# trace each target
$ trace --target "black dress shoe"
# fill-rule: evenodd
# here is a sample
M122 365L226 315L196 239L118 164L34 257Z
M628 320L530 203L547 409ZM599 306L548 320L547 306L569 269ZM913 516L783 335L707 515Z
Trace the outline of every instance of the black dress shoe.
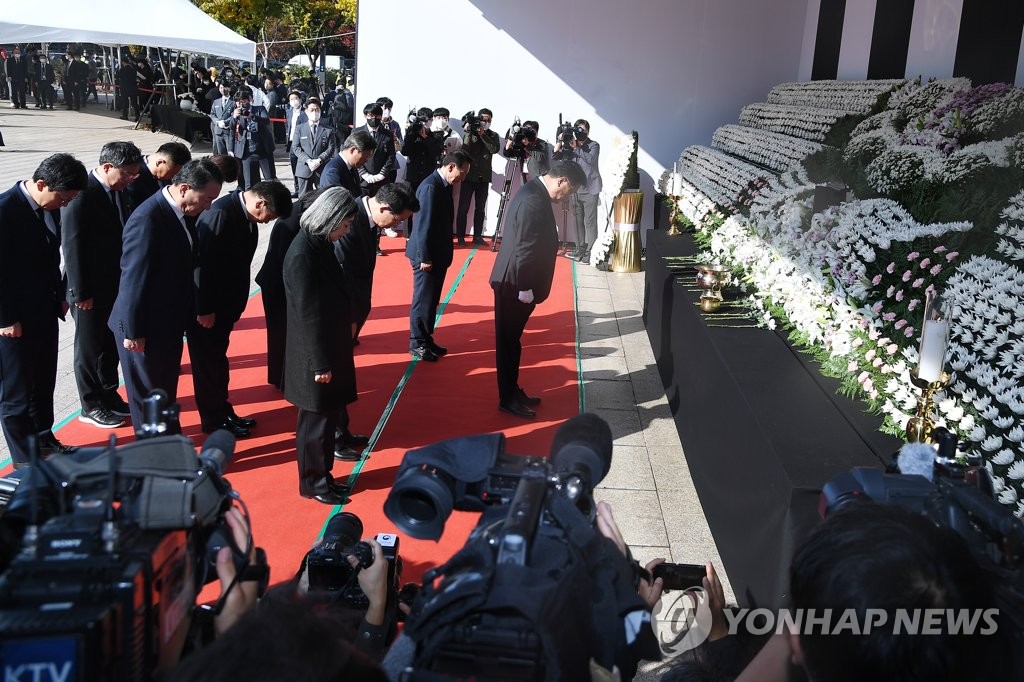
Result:
M448 349L446 347L438 345L432 342L431 341L428 345L429 348L433 353L439 357L445 356L448 352Z
M385 256L388 255L384 252L378 247L376 249L376 255L379 256Z
M231 422L238 426L249 429L254 428L257 424L255 419L247 417L241 417L236 414L232 410L227 417L227 421Z
M487 246L487 243L483 238L477 237L472 240L472 243L475 245Z
M356 461L360 460L362 456L360 452L345 444L341 444L335 447L334 458L340 461Z
M466 242L464 238L459 238L457 241L458 246L462 247L466 247Z
M522 418L529 419L535 418L536 412L517 400L511 400L499 403L499 410L508 414Z
M38 439L40 454L44 456L53 454L64 455L72 454L78 450L78 446L70 446L62 443L51 433Z
M516 399L524 405L532 407L538 405L542 402L541 398L527 395L521 387L517 389Z
M130 407L119 395L115 393L106 400L104 402L106 408L115 415L126 418L130 416Z
M349 486L336 480L333 480L328 483L328 489L330 493L347 498L351 491Z
M301 496L308 499L313 499L324 504L333 505L337 505L344 504L347 500L347 496L343 494L339 494L330 490L326 492L318 494L310 494L300 493Z
M430 348L426 346L421 346L416 348L410 349L410 354L427 362L436 362L440 357Z
M251 433L249 429L236 423L231 421L230 418L219 424L211 427L204 425L202 429L204 433L211 433L217 430L225 430L229 432L237 438L248 437Z
M369 444L370 436L360 434L344 433L341 437L341 442L349 446L362 448Z

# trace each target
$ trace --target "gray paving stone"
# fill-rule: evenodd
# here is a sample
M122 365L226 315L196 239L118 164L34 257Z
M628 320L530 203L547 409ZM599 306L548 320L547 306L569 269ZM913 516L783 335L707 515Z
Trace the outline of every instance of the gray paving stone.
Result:
M588 407L627 410L636 406L632 391L626 385L613 381L587 379L584 385L585 396Z
M669 546L668 537L663 520L661 507L657 494L653 491L644 491L600 488L594 492L595 500L608 502L612 507L615 520L626 543L631 545L658 546Z
M655 481L646 447L618 445L614 447L610 470L598 487L615 489L656 490Z

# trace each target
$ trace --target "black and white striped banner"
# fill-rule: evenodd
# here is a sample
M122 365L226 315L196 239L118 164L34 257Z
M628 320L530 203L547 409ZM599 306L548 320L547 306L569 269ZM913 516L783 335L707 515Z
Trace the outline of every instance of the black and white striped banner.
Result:
M817 10L816 33L809 73L812 79L841 79L966 76L976 84L1003 82L1024 84L1024 0L811 0L810 12Z

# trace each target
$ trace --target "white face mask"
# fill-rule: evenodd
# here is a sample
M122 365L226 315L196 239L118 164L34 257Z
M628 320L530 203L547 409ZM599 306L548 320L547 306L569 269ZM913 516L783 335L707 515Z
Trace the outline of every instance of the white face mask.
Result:
M317 111L318 112L307 112L307 116L308 120L312 123L316 123L320 120L321 116L321 112Z
M448 123L449 119L442 117L435 117L432 122L430 127L431 131L435 132L439 132L444 130L448 127Z
M481 130L485 130L483 131L489 130L490 126L490 122L485 121L481 121Z
M387 108L384 108L383 111L382 116L382 120L387 121L389 121L391 117L391 110Z
M294 109L299 109L301 105L301 101L297 99L291 99L290 102L290 106Z

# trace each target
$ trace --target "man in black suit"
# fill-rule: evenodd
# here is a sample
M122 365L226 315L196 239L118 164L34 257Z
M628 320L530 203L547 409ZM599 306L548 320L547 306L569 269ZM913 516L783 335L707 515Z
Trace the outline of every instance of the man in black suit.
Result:
M553 164L549 172L526 183L508 205L500 248L490 277L495 303L496 362L500 411L524 418L534 418L536 413L532 408L540 403L540 398L528 396L518 383L522 348L521 338L527 322L535 307L546 299L550 292L558 246L558 236L551 203L567 197L588 180L580 165L568 160Z
M286 150L289 154L289 161L293 176L293 187L292 198L298 198L298 182L296 174L298 159L292 146L292 140L298 125L307 121L306 114L302 106L303 95L300 91L292 89L288 94L288 105L285 109L286 129Z
M386 183L394 182L397 176L395 141L390 129L382 124L383 110L379 104L371 103L364 106L365 125L355 129L364 131L372 136L376 144L372 156L358 169L361 179L362 193L366 196L372 196Z
M467 176L472 160L468 154L458 149L445 156L439 169L422 182L415 193L420 206L420 212L416 221L416 229L409 238L406 250L413 271L413 293L410 314L410 354L426 361L434 362L447 353L447 349L435 343L433 337L435 318L446 273L453 257L451 230L454 213L452 185L460 182Z
M298 124L291 142L291 149L297 158L295 173L298 197L320 186L321 171L324 165L335 156L335 135L333 129L321 123L321 104L319 99L312 97L307 100L305 110L307 121Z
M252 92L248 86L242 84L235 94L236 104L229 121L230 135L228 150L240 163L241 172L238 185L239 189L248 189L262 178L268 180L277 179L273 156L275 147L268 112L263 106L252 105Z
M107 322L118 291L123 227L131 211L125 189L138 175L142 160L141 152L132 142L108 142L100 152L99 165L90 173L87 187L78 199L62 209L62 241L67 281L67 298L76 324L74 343L75 356L74 369L81 406L80 421L102 428L115 428L122 425L129 413L128 406L117 393L119 384L117 344Z
M212 101L210 115L214 154L226 154L233 143L233 136L230 127L231 115L235 105L234 100L231 96L231 86L223 79L218 81L218 88L220 96Z
M347 189L356 197L361 196L362 192L359 170L373 154L376 147L376 142L372 135L363 130L357 130L346 138L339 153L330 159L323 171L321 177L321 187L339 185Z
M115 76L117 81L117 100L121 113L120 120L128 120L130 109L137 117L139 108L138 96L137 71L130 57L126 55L121 58L121 65L116 72ZM67 92L64 98L67 102Z
M208 433L218 429L226 429L238 437L247 436L256 424L254 419L237 416L228 400L229 370L227 355L230 333L246 307L250 289L250 268L259 238L257 223L265 224L279 217L287 217L293 212L290 194L285 186L277 181L261 181L248 190L237 190L215 201L198 221L198 266L195 271L197 299L197 315L190 325L187 338L197 405L203 430Z
M14 108L27 109L26 98L27 83L29 72L26 58L19 47L15 47L12 52L12 56L6 61L7 75L11 82L11 99Z
M0 196L0 423L16 469L29 463L29 439L35 435L42 454L73 452L74 448L61 444L53 434L53 396L56 380L58 344L58 318L64 319L68 308L60 269L59 216L56 210L72 201L87 184L87 170L70 154L56 154L45 159L33 173L32 180L19 182Z
M128 185L127 190L130 211L132 211L150 197L169 184L181 168L191 160L191 152L187 146L179 142L167 142L160 146L155 153L145 157L139 169L138 177Z
M165 391L171 403L176 401L184 334L195 316L194 295L194 271L198 246L196 219L219 195L222 185L222 176L216 165L207 158L187 163L167 187L148 199L131 215L124 229L119 290L108 323L119 343L118 352L127 390L132 422L138 429L143 423L143 401L154 388Z

